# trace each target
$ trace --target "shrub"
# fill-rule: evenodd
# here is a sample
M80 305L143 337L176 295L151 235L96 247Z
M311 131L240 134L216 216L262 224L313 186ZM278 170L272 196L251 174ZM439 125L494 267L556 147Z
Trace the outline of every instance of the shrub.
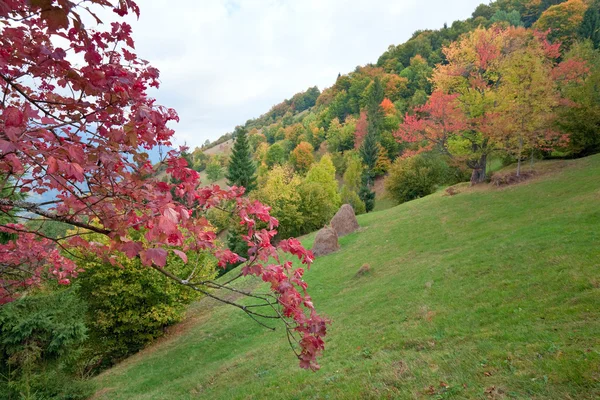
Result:
M401 203L425 196L434 192L437 185L445 183L450 174L448 165L438 156L421 154L407 159L398 159L393 163L388 176L385 181L385 186L386 190L392 198Z
M299 210L303 217L302 227L299 233L303 234L317 230L321 228L329 222L339 207L339 196L332 198L330 193L325 186L317 182L304 181L298 188L301 199Z
M80 297L88 303L87 323L90 333L90 345L99 361L99 368L106 367L127 356L138 351L155 338L162 335L166 327L180 321L185 313L185 306L198 297L199 293L194 291L167 278L158 272L150 273L141 263L139 259L129 259L123 256L116 260L119 265L113 265L92 255L84 255L78 264L85 270L79 276L78 281ZM194 271L193 280L199 281L214 278L216 261L204 253L190 253L188 263L184 264L178 256L171 254L167 260L167 269L179 276L188 276ZM97 237L98 241L102 243L102 237Z
M85 304L75 295L75 287L67 290L57 290L30 294L0 308L0 399L14 399L18 398L37 399L47 398L58 399L86 399L93 393L90 384L75 379L72 372L74 363L83 342L86 338L85 315Z

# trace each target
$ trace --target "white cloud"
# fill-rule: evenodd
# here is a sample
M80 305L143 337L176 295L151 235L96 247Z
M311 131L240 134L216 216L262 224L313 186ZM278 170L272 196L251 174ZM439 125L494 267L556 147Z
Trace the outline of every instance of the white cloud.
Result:
M131 21L138 55L161 70L161 89L154 94L161 104L177 109L182 120L176 127L176 142L196 146L208 139L213 140L249 119L268 111L271 106L311 86L317 85L321 89L332 85L338 73L351 72L356 66L376 61L389 45L405 42L415 30L441 27L445 21L450 25L454 20L467 18L481 0L450 1L444 0L369 0L177 0L141 0L141 19Z

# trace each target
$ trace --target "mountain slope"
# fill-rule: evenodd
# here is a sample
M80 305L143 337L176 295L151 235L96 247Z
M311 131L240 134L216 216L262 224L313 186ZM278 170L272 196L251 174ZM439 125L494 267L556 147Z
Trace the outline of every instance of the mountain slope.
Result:
M459 188L460 194L450 197L440 193L381 212L360 216L363 231L341 238L342 250L317 260L306 277L318 310L333 319L321 370L315 374L299 369L281 329L275 332L265 330L234 309L204 299L194 307L191 319L170 337L97 378L98 399L176 399L199 398L221 399L400 398L565 398L592 399L600 396L600 181L600 155L579 160L541 163L538 168L551 171L526 183L505 188L491 187ZM367 262L373 272L357 278L356 271ZM303 241L310 246L312 234Z

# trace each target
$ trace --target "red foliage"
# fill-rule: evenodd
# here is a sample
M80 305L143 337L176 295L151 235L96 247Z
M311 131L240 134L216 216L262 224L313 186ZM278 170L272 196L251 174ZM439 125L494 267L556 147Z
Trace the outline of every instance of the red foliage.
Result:
M579 80L586 76L590 72L590 68L584 60L577 59L569 59L558 64L552 71L552 77L554 81L566 83Z
M411 115L407 114L404 121L394 135L400 142L415 143L423 143L417 150L407 151L404 155L412 155L432 148L435 144L445 149L448 138L452 135L468 129L467 120L457 101L458 94L446 94L440 91L434 91L426 104L415 109L415 114Z
M171 183L160 182L146 152L159 146L170 146L174 131L166 125L179 120L175 110L158 105L147 93L148 87L159 87L159 71L135 55L130 25L115 21L104 31L84 28L79 12L90 12L90 5L106 7L121 16L132 12L139 14L138 6L131 0L90 0L82 6L65 0L26 1L12 0L0 3L0 79L3 83L3 95L0 107L0 171L3 193L50 194L55 199L47 203L20 201L13 195L3 195L0 206L4 213L19 211L17 219L42 217L64 222L80 229L77 235L59 241L63 247L79 247L115 264L114 252L140 258L143 264L162 271L170 251L186 260L186 252L201 250L213 251L222 267L241 258L235 254L219 247L213 227L201 214L225 201L234 201L235 209L247 231L245 238L250 248L245 273L259 276L271 286L291 329L301 335L301 367L317 369L316 358L324 348L325 320L316 313L301 276L304 271L281 258L281 253L292 253L308 266L314 257L295 240L283 241L277 249L270 241L279 222L269 215L269 207L242 197L244 188L199 187L199 174L190 168L177 151L168 151L157 167L165 168ZM0 229L17 237L0 248L0 298L2 302L10 301L22 290L41 281L48 271L63 283L76 274L76 266L58 251L51 241L22 225L4 223ZM107 246L88 241L85 233L90 231L106 235L109 239ZM128 235L132 229L144 232L144 240L132 240ZM257 229L258 222L268 225L266 229ZM173 276L181 284L188 283Z

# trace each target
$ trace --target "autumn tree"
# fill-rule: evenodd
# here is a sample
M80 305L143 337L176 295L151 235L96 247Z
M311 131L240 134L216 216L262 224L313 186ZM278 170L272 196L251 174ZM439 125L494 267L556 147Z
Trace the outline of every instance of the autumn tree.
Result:
M500 78L496 72L498 63L502 53L503 47L507 42L508 31L517 28L503 29L495 27L490 29L479 28L444 49L448 63L437 67L433 74L433 81L436 87L442 94L454 95L462 111L466 117L465 122L469 125L461 135L460 139L453 143L454 153L459 154L465 159L468 166L473 170L471 180L472 184L482 183L486 178L486 168L488 155L497 148L491 136L486 133L495 113L495 90ZM451 122L452 127L459 122Z
M564 57L564 62L572 65L572 61L583 60L589 68L589 72L583 75L581 80L571 81L561 85L561 91L566 101L561 102L557 115L557 125L560 130L569 136L568 150L575 156L585 156L600 152L600 52L594 49L590 40L582 43L576 43Z
M396 138L403 143L413 143L412 148L405 150L404 157L431 150L435 147L442 152L455 157L460 155L453 153L453 142L461 139L461 135L469 129L464 113L458 100L459 94L446 94L438 90L433 93L426 104L415 109L413 114L407 114L403 123L395 134Z
M365 111L362 111L358 119L355 124L354 139L354 146L356 149L360 149L367 134L368 129L367 114Z
M557 86L552 75L553 63L551 59L545 57L543 49L537 41L530 42L530 37L526 33L512 38L513 46L517 46L518 50L512 52L502 59L498 66L498 72L502 77L502 81L498 88L498 114L496 123L490 134L500 134L501 138L497 141L517 159L517 176L520 175L522 159L527 151L533 159L535 149L552 149L566 141L562 134L552 128L560 98Z
M305 173L310 167L314 161L314 154L313 156L314 148L310 143L306 142L300 142L294 149L290 155L290 163L294 166L295 170L301 173Z
M561 43L565 47L569 47L577 37L577 34L583 21L587 6L583 0L569 0L553 6L544 11L533 27L541 32L549 31L548 38L553 42Z
M244 187L247 194L256 188L256 166L252 158L250 146L248 142L247 133L245 128L237 128L235 134L235 141L230 159L226 176L229 186Z
M77 265L63 254L77 250L95 255L118 267L119 256L139 259L149 273L159 273L179 284L232 305L254 318L283 318L302 367L317 369L316 358L323 349L327 322L316 313L302 278L304 269L293 266L283 254L291 254L306 265L311 265L314 256L293 239L283 240L276 247L271 240L277 233L278 222L263 204L243 197L243 191L237 188L200 187L199 176L175 150L169 150L174 132L167 124L179 120L174 110L159 105L146 91L159 86L159 71L135 55L130 25L120 20L107 25L89 23L87 19L98 22L96 15L82 16L104 7L121 17L133 13L139 16L139 9L134 1L91 0L84 3L74 3L63 0L2 2L0 13L0 79L3 83L0 107L0 167L2 194L0 209L3 213L14 213L18 221L2 223L0 231L14 235L12 240L0 246L0 303L11 301L30 286L52 276L65 285L78 271ZM197 281L194 273L181 277L169 268L168 257L174 255L186 262L188 253L205 250L213 254L221 267L240 261L240 257L217 243L214 229L205 216L206 212L224 202L231 205L230 211L240 218L251 257L243 265L238 276L251 275L260 277L269 284L271 295L247 294L263 306L260 311L223 298L208 290L232 287L213 281ZM73 234L59 238L44 237L39 230L29 228L24 222L43 218L68 224L76 230ZM160 148L165 149L158 165L151 164L147 151ZM90 233L102 235L108 239L104 245L90 239ZM19 200L14 194L35 193L27 200ZM167 174L167 182L161 181L157 173L159 168ZM140 239L130 236L131 230L141 232Z

